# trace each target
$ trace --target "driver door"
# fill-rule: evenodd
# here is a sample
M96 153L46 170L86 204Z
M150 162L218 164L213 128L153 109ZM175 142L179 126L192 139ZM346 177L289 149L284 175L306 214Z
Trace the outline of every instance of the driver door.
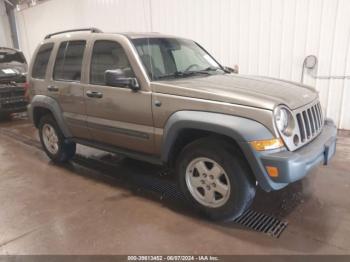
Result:
M150 154L154 153L154 133L151 104L151 91L140 89L137 93L126 87L113 87L105 85L105 79L104 75L106 70L112 70L119 69L123 70L127 77L135 77L134 72L129 62L129 58L125 52L121 44L113 40L96 40L92 45L89 81L85 89L85 95L87 118L87 124L94 141L102 144L109 145Z

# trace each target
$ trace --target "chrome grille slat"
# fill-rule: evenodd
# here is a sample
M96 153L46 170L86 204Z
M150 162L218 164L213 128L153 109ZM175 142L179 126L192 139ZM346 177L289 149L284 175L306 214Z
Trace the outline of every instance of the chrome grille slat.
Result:
M316 128L316 132L319 130L320 126L320 124L318 120L316 115L315 108L317 106L313 106L311 109L313 116Z
M322 127L324 123L323 122L323 116L322 109L320 103L318 103L317 106L319 110L320 119L322 124Z
M320 103L318 103L317 106L319 114L321 125L322 127L323 125L323 120L322 109Z
M309 119L307 115L307 111L306 110L302 112L303 117L305 126L306 128L307 139L309 139L311 136L311 132L310 123Z
M311 129L311 135L312 137L315 133L315 129L314 122L311 112L310 108L307 109L307 114L309 118Z
M322 127L322 124L320 120L319 115L317 104L314 106L315 113L317 120L319 128L319 131Z
M303 118L301 113L298 113L297 116L297 120L300 131L301 141L304 142L306 137L305 125L304 124Z
M317 117L320 125L320 129L322 126L322 122L320 113L320 109L318 105L318 104L315 105Z

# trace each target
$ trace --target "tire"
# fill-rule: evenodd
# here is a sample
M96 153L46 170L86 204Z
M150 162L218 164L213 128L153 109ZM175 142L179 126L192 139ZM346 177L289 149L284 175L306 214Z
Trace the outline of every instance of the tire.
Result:
M12 114L10 113L0 113L0 120L11 120L12 118Z
M254 198L256 189L254 179L247 162L242 154L236 149L228 143L220 138L211 137L197 140L191 143L184 148L177 159L176 168L176 172L180 189L182 190L185 196L195 209L210 219L216 221L230 221L240 216L251 204ZM212 200L211 202L206 200L205 196ZM206 169L202 169L204 164ZM206 177L203 176L207 171ZM212 178L210 174L214 174Z
M39 134L40 140L45 152L52 161L56 163L64 163L69 161L75 155L76 149L76 144L72 142L66 140L52 115L48 114L43 116L40 120L39 125ZM47 132L51 132L51 141L48 137ZM51 144L52 146L48 146Z

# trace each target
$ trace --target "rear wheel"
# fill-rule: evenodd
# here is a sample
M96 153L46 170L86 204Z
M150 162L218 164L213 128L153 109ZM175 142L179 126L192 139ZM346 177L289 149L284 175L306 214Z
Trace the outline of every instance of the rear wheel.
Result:
M185 147L181 153L178 159L176 168L179 181L179 185L186 197L194 207L210 219L217 220L232 220L241 215L251 204L255 195L255 184L252 178L250 170L244 158L238 150L219 138L204 138L193 142Z
M72 142L67 141L64 137L56 122L52 116L48 114L44 116L40 119L39 128L39 134L41 143L46 153L50 158L54 162L59 163L63 163L68 161L75 155L76 149L76 144Z

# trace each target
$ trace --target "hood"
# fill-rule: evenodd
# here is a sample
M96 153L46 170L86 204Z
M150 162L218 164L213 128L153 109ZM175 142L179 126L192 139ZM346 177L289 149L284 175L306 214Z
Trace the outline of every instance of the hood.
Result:
M20 73L26 73L28 68L27 64L18 62L11 62L9 63L0 63L0 70L3 69L9 69L7 68L13 69L19 72Z
M318 98L318 92L311 87L297 83L273 78L254 76L249 76L233 74L220 74L207 76L192 77L163 81L153 82L152 87L155 92L212 100L262 108L272 110L279 104L284 104L293 110L309 103Z

